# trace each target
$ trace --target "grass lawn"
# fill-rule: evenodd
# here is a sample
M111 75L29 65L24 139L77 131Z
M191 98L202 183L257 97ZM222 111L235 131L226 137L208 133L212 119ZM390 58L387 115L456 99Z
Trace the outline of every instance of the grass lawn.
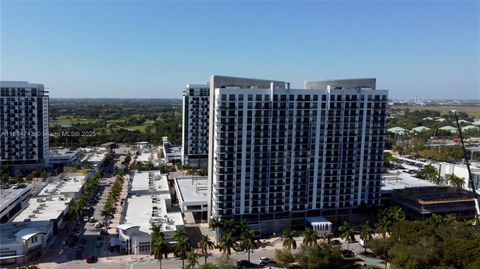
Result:
M138 125L136 126L128 126L122 127L120 128L131 130L137 130L141 132L145 132L146 125Z

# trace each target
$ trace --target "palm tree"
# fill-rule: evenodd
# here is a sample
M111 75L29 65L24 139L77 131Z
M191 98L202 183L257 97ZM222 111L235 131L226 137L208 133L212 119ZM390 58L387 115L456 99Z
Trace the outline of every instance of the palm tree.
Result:
M450 184L451 185L456 188L459 189L463 188L463 187L465 183L465 179L457 176L454 174L450 174L448 177L448 181Z
M444 221L448 224L450 224L450 225L455 223L457 222L457 218L455 214L448 214L445 219Z
M388 210L393 222L400 222L401 220L405 220L405 212L398 206L393 206L395 207L390 207Z
M347 249L349 249L350 240L354 241L353 240L355 239L354 234L355 234L354 227L348 223L349 222L344 221L343 225L339 227L339 230L341 234L341 238L344 239L346 239L347 243Z
M202 235L202 239L198 242L198 246L201 250L204 256L205 262L206 263L207 263L208 255L208 251L209 249L213 249L214 247L215 246L213 241L211 241L208 235Z
M244 231L245 231L249 229L247 221L244 219L242 219L238 224L238 229L241 235Z
M305 231L304 231L302 235L303 239L303 244L306 246L312 246L317 244L318 237L317 233L313 231L310 227L307 227Z
M161 235L159 235L156 241L152 241L152 248L151 255L153 255L155 259L159 259L159 263L160 269L162 268L162 258L164 254L166 259L168 254L167 248L168 250L168 246L164 238L164 236L162 232Z
M240 246L243 251L247 251L248 255L248 260L250 263L250 256L251 252L257 248L257 246L255 242L256 233L255 230L250 229L246 228L242 233L240 240Z
M223 229L225 232L229 232L232 233L235 226L235 223L233 219L228 219L223 222Z
M220 229L223 227L223 223L221 219L217 217L211 217L209 225L210 229L215 230L216 236L216 240L218 243L219 238L218 238L220 233Z
M199 263L197 259L197 257L194 251L189 251L187 254L187 264L186 269L194 269Z
M427 180L437 184L440 183L438 171L430 164L425 166L418 172L417 176L419 176L419 177Z
M367 241L371 240L373 235L373 230L368 223L366 223L360 226L360 237L363 241L364 252L366 253L367 243Z
M76 205L71 205L70 208L69 212L71 217L75 220L76 223L78 223L80 222L80 218L81 210L80 206L78 204Z
M236 247L236 243L235 240L233 240L231 232L226 232L221 235L220 240L218 246L220 250L221 251L229 257L233 248Z
M179 237L178 240L176 239L175 238L176 242L174 253L176 257L180 257L182 260L182 268L186 268L184 266L184 261L186 257L188 250L189 252L190 247L189 243L188 238L184 237Z
M288 230L284 230L282 235L283 243L283 247L289 250L292 249L296 249L297 245L295 239L293 238L297 235L296 234L294 231L287 229Z
M387 221L383 220L381 221L379 221L376 226L375 232L380 233L381 233L383 238L386 238L386 234L388 233L390 229L390 225Z
M151 233L151 241L153 242L157 241L160 236L161 232L161 225L158 225L152 224L151 229L150 227Z
M431 226L437 228L441 225L442 225L444 220L443 219L440 215L436 214L432 214L432 216L425 221Z

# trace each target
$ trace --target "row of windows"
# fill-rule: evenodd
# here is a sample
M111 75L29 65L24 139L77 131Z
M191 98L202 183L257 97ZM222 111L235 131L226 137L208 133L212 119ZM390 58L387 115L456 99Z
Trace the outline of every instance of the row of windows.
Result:
M387 95L352 95L346 94L344 99L343 95L339 95L331 94L329 101L343 101L341 100L349 101L358 101L356 100L364 101L366 96L368 101L387 101ZM273 101L292 101L290 100L301 101L311 101L309 100L318 101L320 96L316 94L309 94L301 95L303 94L294 95L292 94L288 95L288 100L286 94L273 94ZM244 101L244 94L221 94L221 101L229 101ZM255 97L255 101L270 101L270 94L256 94ZM254 95L252 94L247 94L247 101L253 101ZM327 95L323 94L324 95L320 95L322 101L327 101Z

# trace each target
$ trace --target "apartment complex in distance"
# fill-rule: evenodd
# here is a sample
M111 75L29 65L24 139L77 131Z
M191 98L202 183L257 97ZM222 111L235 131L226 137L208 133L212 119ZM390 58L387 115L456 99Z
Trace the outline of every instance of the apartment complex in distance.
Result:
M49 131L48 112L49 98L42 84L35 84L19 81L0 81L0 89L0 164L9 164L18 169L33 169L44 166L49 164L49 140L48 129Z
M349 218L353 209L362 205L377 205L381 203L380 192L384 147L387 97L388 91L376 89L376 79L366 79L306 82L305 89L291 89L287 82L216 76L212 76L210 82L209 182L209 216L224 219L245 219L264 233L278 232L291 227L304 227L310 218L322 216L337 224Z
M206 84L187 84L187 85L183 93L183 108L182 131L182 164L194 167L206 167L208 158L208 145L209 111L209 86Z

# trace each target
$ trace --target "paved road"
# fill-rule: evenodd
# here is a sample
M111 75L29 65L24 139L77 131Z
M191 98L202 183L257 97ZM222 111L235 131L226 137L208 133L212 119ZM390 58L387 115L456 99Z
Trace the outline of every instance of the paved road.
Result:
M74 261L63 264L58 267L60 269L94 268L99 269L155 269L159 268L159 261L147 258L136 258L133 256L122 256L118 257L100 258L96 264L86 264L85 261ZM384 266L382 260L374 258L363 257L360 252L363 252L363 247L358 243L351 243L349 247L352 250L357 253L357 257L364 260L365 264L372 265L383 267ZM251 261L258 264L260 257L268 257L273 258L275 254L275 249L271 247L266 247L264 248L260 248L251 253ZM176 269L181 268L181 260L174 258L169 258L162 261L162 269ZM238 261L247 259L247 253L243 252L234 252L230 257ZM208 261L215 262L215 260L222 255L216 251L208 257ZM204 258L199 256L198 260L200 265L204 263ZM347 250L347 244L343 243L342 247ZM298 252L298 248L297 250L292 250L293 253ZM301 245L299 241L297 245Z

